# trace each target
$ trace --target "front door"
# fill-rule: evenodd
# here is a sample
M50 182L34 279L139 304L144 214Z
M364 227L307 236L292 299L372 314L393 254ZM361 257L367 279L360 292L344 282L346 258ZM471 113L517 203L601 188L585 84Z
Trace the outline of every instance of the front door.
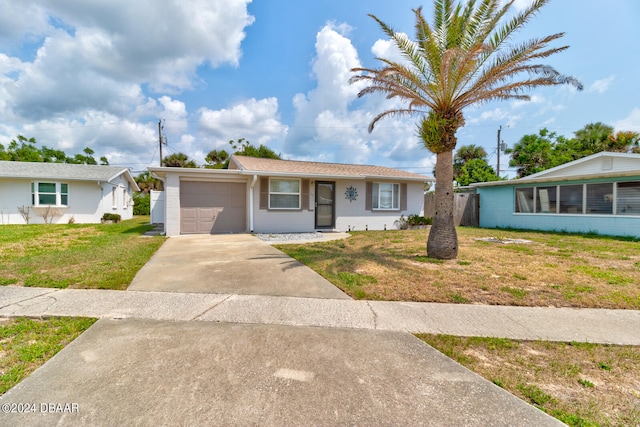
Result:
M324 228L334 229L334 208L335 190L334 192L335 183L333 182L316 181L315 186L315 228L319 229Z

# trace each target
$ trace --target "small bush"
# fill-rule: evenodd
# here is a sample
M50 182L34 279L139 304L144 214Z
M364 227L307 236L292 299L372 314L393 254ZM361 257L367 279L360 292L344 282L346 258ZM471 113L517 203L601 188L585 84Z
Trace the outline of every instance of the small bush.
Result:
M431 225L433 220L432 218L426 218L422 216L416 214L412 214L405 218L403 214L397 221L396 219L396 224L399 229L405 230L412 226L418 226Z
M103 222L104 221L108 221L119 222L121 221L121 217L119 214L109 213L104 213L102 217Z
M409 226L430 225L432 224L433 219L431 218L425 218L425 217L414 214L412 214L407 217L406 221Z

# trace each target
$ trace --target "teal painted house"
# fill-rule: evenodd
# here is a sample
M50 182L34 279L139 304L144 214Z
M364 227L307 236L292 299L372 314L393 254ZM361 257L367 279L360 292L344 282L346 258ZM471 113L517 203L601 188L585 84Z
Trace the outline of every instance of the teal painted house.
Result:
M480 205L479 223L482 228L509 228L592 233L606 235L640 237L640 154L602 152L538 173L516 180L472 184L479 195Z

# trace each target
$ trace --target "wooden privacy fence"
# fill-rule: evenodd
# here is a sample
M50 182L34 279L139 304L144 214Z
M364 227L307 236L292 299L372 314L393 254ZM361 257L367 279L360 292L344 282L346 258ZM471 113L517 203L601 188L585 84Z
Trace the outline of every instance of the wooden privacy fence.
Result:
M466 226L479 226L479 195L474 193L454 193L454 221L455 225ZM424 197L424 217L433 217L435 214L435 193L427 193Z

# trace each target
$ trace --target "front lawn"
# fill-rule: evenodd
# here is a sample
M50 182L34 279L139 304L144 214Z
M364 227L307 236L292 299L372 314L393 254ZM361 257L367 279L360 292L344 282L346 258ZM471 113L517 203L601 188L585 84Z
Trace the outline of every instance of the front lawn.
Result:
M640 309L640 242L628 239L590 235L485 229L458 227L459 255L458 260L440 261L426 257L427 230L376 231L353 232L349 239L301 245L276 245L277 248L310 267L354 298L359 299L535 306L611 308ZM528 240L532 243L505 243L510 240ZM478 240L492 237L492 241Z
M63 288L102 289L125 290L138 271L164 242L164 238L160 236L140 238L141 234L150 229L149 217L138 217L116 224L64 224L0 225L0 285L6 285Z
M640 426L640 347L601 345L586 343L567 343L531 342L498 338L460 337L420 334L417 336L443 353L497 385L571 426L581 427L592 426Z
M75 318L64 317L60 318L40 319L31 319L21 318L0 320L0 394L4 393L29 375L36 369L43 364L93 324L97 320L90 318Z

